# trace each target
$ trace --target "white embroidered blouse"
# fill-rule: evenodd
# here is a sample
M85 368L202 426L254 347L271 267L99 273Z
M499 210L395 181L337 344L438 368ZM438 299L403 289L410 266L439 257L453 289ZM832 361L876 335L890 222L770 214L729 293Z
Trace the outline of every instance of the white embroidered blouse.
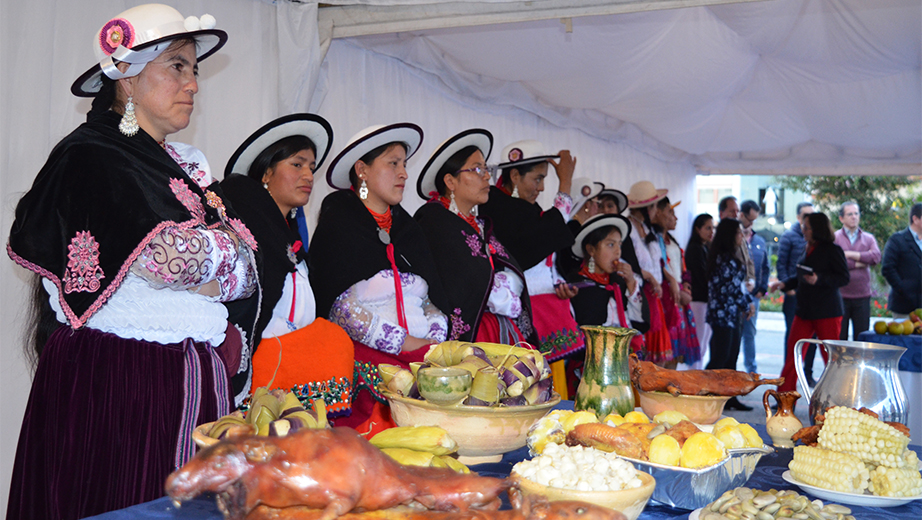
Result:
M187 338L216 345L223 343L227 322L227 310L220 302L249 297L256 289L255 265L250 251L242 241L233 237L229 231L221 228L209 230L200 227L184 230L168 227L150 241L133 264L122 282L105 304L87 320L86 326L125 338L164 343L177 343ZM210 167L202 152L195 148L181 143L168 143L164 148L193 180L203 188L211 184ZM69 324L60 304L57 287L49 280L44 279L43 285L49 295L49 300L59 322ZM196 289L215 280L220 292L218 296L208 296L198 293Z
M447 339L448 327L447 317L428 299L428 283L414 273L400 273L400 278L407 324L407 331L398 324L394 275L392 270L386 268L369 279L357 282L336 299L330 311L330 321L341 326L352 339L370 347L391 354L399 354L407 336L430 339L434 344Z

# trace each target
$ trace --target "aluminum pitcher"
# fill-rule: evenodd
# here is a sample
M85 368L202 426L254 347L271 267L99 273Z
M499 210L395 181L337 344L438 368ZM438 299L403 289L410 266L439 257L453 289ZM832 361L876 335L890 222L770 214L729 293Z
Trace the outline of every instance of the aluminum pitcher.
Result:
M909 402L898 375L899 359L907 349L902 347L875 343L832 340L801 339L795 344L793 353L796 373L804 395L809 403L809 414L811 423L815 423L815 414L833 406L845 406L857 409L865 407L877 413L882 421L898 422L909 425ZM814 343L828 352L828 362L812 393L806 382L803 364L802 346L806 343Z

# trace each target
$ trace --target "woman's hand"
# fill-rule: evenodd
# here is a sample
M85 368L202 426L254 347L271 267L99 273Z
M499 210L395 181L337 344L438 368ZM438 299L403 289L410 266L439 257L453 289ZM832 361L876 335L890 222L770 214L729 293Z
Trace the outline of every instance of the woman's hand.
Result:
M569 150L561 150L559 153L560 159L556 162L549 159L549 162L555 167L555 171L559 181L559 187L557 191L570 194L573 176L575 170L576 158L571 155Z
M775 292L779 290L783 290L784 288L784 282L780 281L775 281L777 282L773 282L769 285L768 292Z
M803 280L807 283L811 285L815 285L817 283L818 279L818 275L815 273L811 273L803 276Z
M682 290L679 295L678 303L682 307L687 306L692 300L692 296L690 291Z
M670 292L674 302L678 302L680 297L680 288L678 284L674 279L669 279L669 286Z
M570 299L576 296L578 292L578 288L570 285L566 283L562 283L555 285L555 293L559 299Z
M748 309L746 318L747 320L752 318L755 314L755 303L750 303Z
M411 352L427 346L433 344L433 341L425 338L419 338L411 336L407 336L404 341L402 348L402 352Z
M641 274L646 283L650 285L656 297L661 298L662 296L662 288L659 282L656 281L652 274L642 269Z

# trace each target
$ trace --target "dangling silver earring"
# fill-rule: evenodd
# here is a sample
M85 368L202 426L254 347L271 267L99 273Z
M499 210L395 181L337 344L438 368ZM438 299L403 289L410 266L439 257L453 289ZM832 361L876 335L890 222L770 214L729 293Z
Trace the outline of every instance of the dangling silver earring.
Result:
M518 190L517 185L514 185L514 189L511 195L512 198L519 198L519 194Z
M290 218L295 219L297 215L297 208L292 208L290 212Z
M265 181L263 184L264 189L269 190L269 187L267 183Z
M361 185L359 189L359 196L361 200L366 200L368 197L368 191L367 184L364 178L362 181Z
M455 200L455 196L453 190L450 194L450 204L448 210L457 215L459 214L459 210Z
M596 269L596 264L594 258L590 256L588 260L587 268L588 272L594 274Z
M120 132L124 135L130 137L136 135L139 129L139 127L135 113L135 109L132 98L130 95L126 102L123 117L122 117L118 127Z

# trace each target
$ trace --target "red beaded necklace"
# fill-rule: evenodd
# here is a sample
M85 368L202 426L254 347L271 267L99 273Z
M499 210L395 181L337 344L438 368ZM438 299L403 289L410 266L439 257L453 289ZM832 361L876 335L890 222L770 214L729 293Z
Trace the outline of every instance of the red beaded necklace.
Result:
M479 224L476 219L476 216L472 213L469 215L465 215L459 211L457 215L464 220L476 230L479 235L481 231ZM440 196L439 199L440 202L447 210L450 206L450 199L444 196Z
M390 205L384 213L378 213L366 206L368 210L374 218L379 228L380 228L388 232L390 231L392 224L392 215Z
M609 274L604 272L600 273L590 273L586 264L584 263L581 268L578 274L595 282L601 285L607 285L610 283Z

